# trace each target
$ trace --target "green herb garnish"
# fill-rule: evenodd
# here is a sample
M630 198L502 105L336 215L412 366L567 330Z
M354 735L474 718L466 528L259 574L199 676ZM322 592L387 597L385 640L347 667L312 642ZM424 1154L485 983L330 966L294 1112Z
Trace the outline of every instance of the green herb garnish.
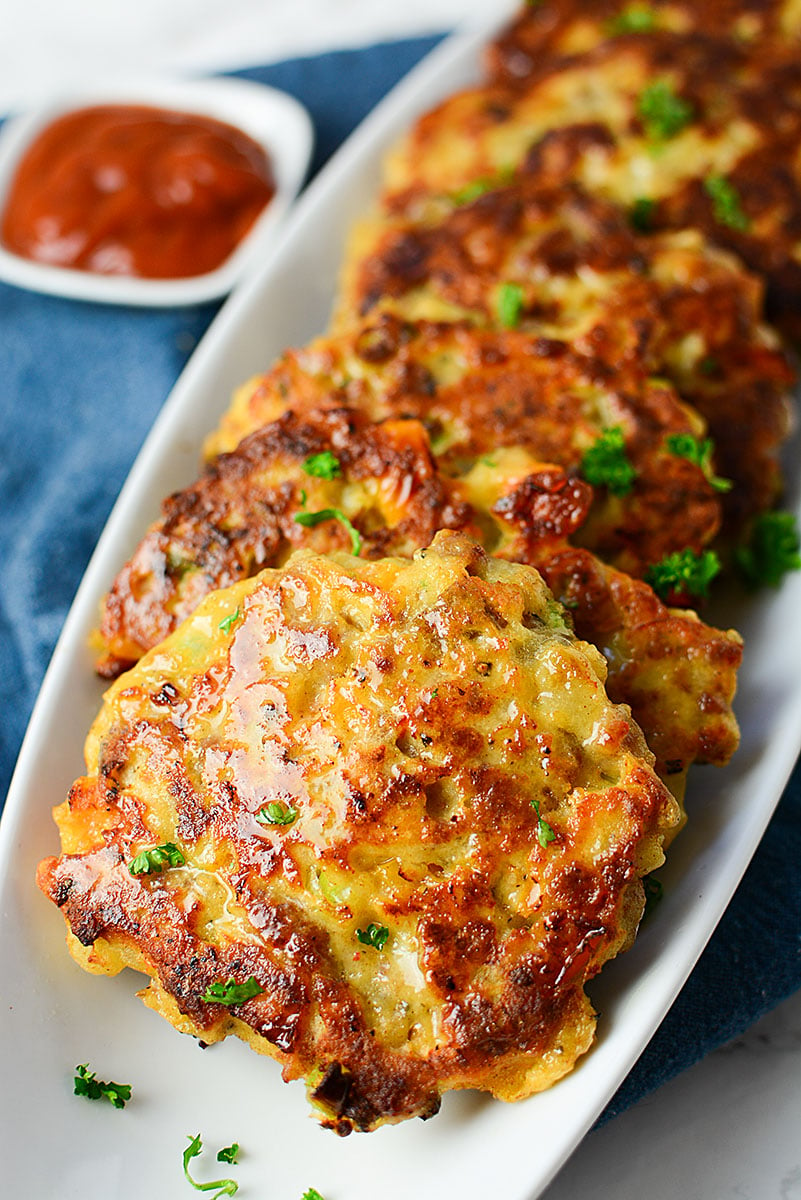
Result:
M700 468L712 488L720 492L729 492L733 486L732 481L716 475L713 470L712 459L714 448L714 444L711 438L700 440L689 434L674 434L667 437L667 446L670 452L678 457L684 458Z
M216 1156L217 1161L231 1165L236 1165L238 1155L240 1147L238 1143L233 1143L231 1146L220 1149Z
M498 184L499 180L491 178L482 178L471 182L455 192L451 196L451 200L458 206L469 204L481 196L494 189Z
M796 519L790 512L773 511L762 514L755 520L747 542L735 551L736 564L750 587L754 588L764 585L777 587L787 572L801 569L801 540Z
M645 902L643 914L643 921L648 917L663 898L663 886L661 882L652 875L647 875L642 879L645 896Z
M185 857L181 850L171 841L158 846L142 851L134 857L128 866L129 872L135 876L160 872L168 867L177 867L185 865Z
M314 1188L308 1188L303 1195L302 1200L324 1200L321 1194Z
M657 80L643 90L638 99L638 114L643 124L647 137L652 141L664 141L673 138L693 120L694 112L692 105L674 92L670 84L665 80Z
M662 598L666 598L672 593L706 596L710 585L721 569L720 559L714 550L705 550L699 554L688 548L668 555L658 563L650 567L645 574L645 579Z
M374 923L370 923L365 930L359 929L356 930L356 936L359 942L364 945L371 946L380 951L384 948L389 936L389 931L387 927L378 925Z
M202 998L203 1003L214 1003L229 1006L241 1003L262 993L264 989L252 975L243 983L239 984L235 982L232 975L227 981L217 981L208 986Z
M745 232L749 230L751 225L750 219L743 210L739 193L733 184L723 176L709 176L704 182L703 186L705 191L712 201L713 215L717 222L739 232Z
M614 495L621 496L627 494L632 488L637 472L627 456L623 431L619 425L605 429L594 444L585 451L581 461L580 470L585 480L593 486L604 486Z
M307 457L303 464L304 471L311 476L328 480L333 480L341 475L341 465L339 459L330 451L323 451Z
M241 616L240 610L238 607L235 611L227 616L221 621L219 623L218 627L223 633L228 634L236 623L240 620Z
M537 818L537 835L539 844L543 849L547 848L548 844L556 839L556 834L553 829L548 823L540 814L540 806L538 800L532 799L531 804L535 811Z
M75 1067L74 1086L74 1094L93 1100L107 1099L115 1108L122 1109L131 1097L131 1085L97 1080L95 1073L88 1070L88 1064L82 1064Z
M656 27L656 13L650 8L644 5L632 4L621 12L618 16L607 21L605 27L607 32L612 35L620 35L630 33L644 33L653 31Z
M184 1174L187 1180L196 1190L204 1192L215 1191L214 1200L224 1196L232 1197L238 1192L238 1183L232 1179L223 1179L204 1183L200 1183L193 1179L189 1172L189 1162L202 1153L202 1141L199 1134L193 1137L188 1135L190 1145L184 1150L182 1158Z
M710 355L701 359L698 365L702 374L709 376L717 372L720 364L716 358Z
M339 508L330 508L312 512L303 512L295 514L294 521L306 527L313 527L322 522L331 519L338 520L349 531L352 547L352 552L355 556L360 554L362 542L360 534L346 515Z
M284 826L292 824L298 818L298 809L279 801L270 802L256 814L256 820L260 823L266 825L277 825Z
M506 282L499 286L496 301L496 309L498 318L502 326L506 328L514 328L519 325L524 306L524 293L522 288L519 284Z
M635 200L629 212L629 223L637 232L646 233L651 231L653 224L653 216L657 201L646 197L642 197Z

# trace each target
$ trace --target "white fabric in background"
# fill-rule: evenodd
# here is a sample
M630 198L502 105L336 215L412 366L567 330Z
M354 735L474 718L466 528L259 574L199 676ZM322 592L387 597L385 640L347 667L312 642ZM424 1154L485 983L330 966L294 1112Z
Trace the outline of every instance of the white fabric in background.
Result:
M94 81L169 72L191 73L255 65L298 55L449 29L463 22L516 7L511 0L361 0L0 0L0 113L19 110Z

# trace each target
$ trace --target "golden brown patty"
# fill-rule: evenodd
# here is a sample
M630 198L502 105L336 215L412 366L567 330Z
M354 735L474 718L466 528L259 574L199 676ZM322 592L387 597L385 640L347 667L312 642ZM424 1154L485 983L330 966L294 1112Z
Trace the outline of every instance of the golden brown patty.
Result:
M64 854L40 864L39 886L63 909L75 958L91 970L113 972L129 964L152 977L144 998L182 1029L210 1043L232 1032L280 1061L286 1079L303 1077L323 1121L341 1133L435 1112L445 1090L470 1086L511 1101L545 1087L567 1072L591 1043L595 1021L583 984L632 940L644 905L640 878L662 862L662 841L678 821L677 806L651 769L651 758L627 711L605 698L603 656L571 637L547 588L532 569L487 559L466 537L439 533L430 549L409 560L306 556L207 598L189 621L112 687L87 742L87 773L57 812ZM131 874L134 858L170 842L171 865L149 874Z
M569 548L567 541L585 522L593 491L587 484L516 449L496 451L457 481L442 476L434 464L423 427L415 420L394 420L373 427L357 412L342 407L307 418L291 412L246 438L238 449L217 459L198 483L168 499L164 518L152 528L116 579L104 605L99 639L101 673L113 677L168 635L208 592L284 561L290 547L309 546L319 551L349 547L368 557L390 550L410 554L427 543L438 528L459 529L477 537L499 557L535 565L568 607L583 638L602 649L609 663L609 685L615 700L629 704L656 757L658 774L680 795L685 771L694 760L724 765L737 746L738 732L731 706L742 649L738 635L711 629L691 613L665 607L647 586L609 568L585 550ZM364 478L365 447L383 453ZM311 467L327 461L331 478L323 480L308 473ZM325 518L313 526L299 524L296 517L321 512ZM354 547L351 530L361 531Z
M546 186L574 182L627 208L645 200L651 204L650 221L654 229L697 227L714 243L732 249L767 279L769 310L791 332L801 334L801 78L798 48L767 45L752 51L732 40L661 32L614 40L568 59L551 59L525 88L491 84L459 93L422 118L387 162L386 201L397 210L417 209L426 194L455 194L476 181L519 169Z
M786 392L795 376L775 334L762 321L762 284L730 255L710 247L696 231L638 236L623 213L611 204L571 186L550 190L526 180L490 190L470 201L418 220L391 216L361 227L352 241L344 274L338 324L342 329L383 310L407 320L471 320L492 328L511 320L521 330L568 341L574 350L600 358L623 378L628 365L667 378L707 422L719 474L735 484L722 498L727 532L735 538L754 515L774 505L782 485L777 452L789 428ZM511 288L515 307L507 310Z
M656 30L703 33L714 37L727 36L752 48L767 40L783 42L797 40L801 35L801 4L796 0L711 0L708 4L694 0L653 0L647 3L626 3L621 0L546 0L545 4L529 4L488 48L485 59L491 80L511 84L523 84L535 77L550 58L585 52L612 38L633 37Z
M438 528L456 528L474 534L470 512L449 481L436 470L424 429L416 420L387 421L377 426L355 409L343 408L284 413L279 419L246 437L235 453L220 455L195 484L165 500L162 518L154 524L116 578L104 602L98 644L102 652L99 672L112 678L174 630L209 591L252 576L263 568L281 566L293 549L303 546L321 553L354 548L364 557L374 558L385 554L408 555L430 542Z
M483 459L489 461L499 448L517 448L535 459L578 471L586 454L609 429L620 429L634 474L623 493L600 487L578 540L618 567L638 575L673 551L689 547L697 552L715 537L721 522L720 498L701 467L672 452L667 439L680 435L702 436L704 423L681 403L672 387L633 370L619 381L613 369L600 360L573 353L565 343L516 331L494 332L461 325L411 324L385 314L373 325L335 337L320 339L304 349L287 353L270 372L242 390L208 446L212 453L234 448L243 436L275 417L288 406L313 409L345 403L381 420L391 417L414 417L425 425L440 469L453 479L463 479Z

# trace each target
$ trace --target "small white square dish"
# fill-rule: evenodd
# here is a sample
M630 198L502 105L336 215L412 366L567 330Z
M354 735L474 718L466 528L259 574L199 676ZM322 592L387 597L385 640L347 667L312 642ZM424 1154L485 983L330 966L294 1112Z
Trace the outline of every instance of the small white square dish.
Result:
M30 146L55 122L82 109L132 106L209 118L242 132L267 154L273 177L274 194L245 234L218 266L198 274L151 279L142 275L82 269L39 261L16 252L0 241L0 279L23 288L79 300L150 307L187 306L226 296L249 270L261 266L270 248L281 220L304 182L313 146L313 125L305 108L290 95L258 83L230 78L217 77L176 81L144 81L94 87L62 97L37 110L9 119L0 130L0 213L4 213L17 171Z

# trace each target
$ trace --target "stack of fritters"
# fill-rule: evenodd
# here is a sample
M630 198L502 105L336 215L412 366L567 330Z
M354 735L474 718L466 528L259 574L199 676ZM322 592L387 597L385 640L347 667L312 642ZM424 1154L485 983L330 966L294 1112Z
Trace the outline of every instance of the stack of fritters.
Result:
M642 883L683 819L677 807L691 763L726 764L739 740L732 702L742 642L696 615L714 575L780 495L779 449L788 432L793 369L776 333L763 321L763 270L776 316L791 330L801 309L801 70L776 35L795 34L795 5L711 5L705 17L685 3L625 7L558 3L528 8L487 55L492 79L426 114L389 159L381 209L353 233L331 330L243 385L207 446L207 463L196 484L174 495L110 588L101 617L98 670L116 682L87 745L88 773L59 812L65 854L42 865L41 886L65 911L78 961L98 971L133 965L152 976L148 999L180 1028L211 1042L231 1031L282 1060L287 1078L304 1076L325 1120L341 1132L433 1111L446 1088L475 1086L512 1099L555 1081L589 1045L594 1021L582 985L633 937L642 909ZM130 871L136 855L162 844L172 850L144 877ZM732 38L718 38L712 14L736 9ZM208 991L229 982L233 997L221 1009Z

